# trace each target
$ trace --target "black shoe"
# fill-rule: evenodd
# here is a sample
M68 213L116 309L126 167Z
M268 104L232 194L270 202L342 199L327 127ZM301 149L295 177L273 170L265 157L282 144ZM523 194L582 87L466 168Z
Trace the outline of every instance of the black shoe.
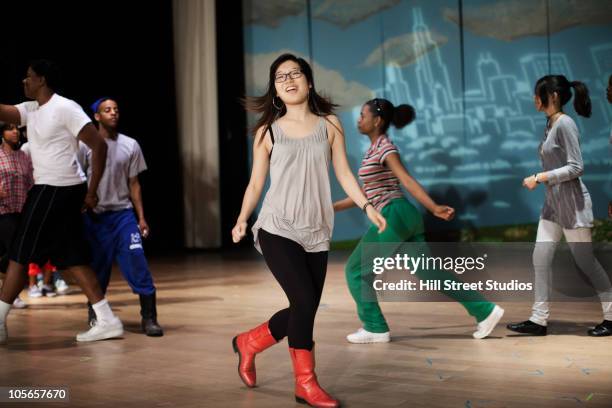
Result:
M600 337L608 336L612 335L612 321L608 320L604 320L602 323L596 326L592 329L589 329L587 332L589 336Z
M159 337L163 336L163 330L162 328L155 319L142 319L141 324L142 329L144 333L148 336L153 337Z
M97 322L97 318L92 306L91 303L88 302L87 304L88 308L88 323L89 327L94 327Z
M143 332L148 336L154 337L158 337L163 336L163 331L162 327L158 324L157 320L156 303L156 297L154 293L150 295L139 295L141 307L141 314L142 318L141 325Z
M507 329L515 332L534 335L537 336L545 336L547 333L547 327L535 323L529 320L523 322L517 323L512 323L507 325Z

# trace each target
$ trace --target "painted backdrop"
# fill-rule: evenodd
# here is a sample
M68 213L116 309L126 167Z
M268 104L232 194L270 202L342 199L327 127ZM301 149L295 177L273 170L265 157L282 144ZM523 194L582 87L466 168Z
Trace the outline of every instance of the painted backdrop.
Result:
M543 188L531 193L520 187L522 178L539 170L537 147L543 135L545 120L533 107L533 87L538 78L549 73L564 74L568 79L585 81L591 92L594 113L590 119L578 117L570 104L565 109L576 121L581 131L585 171L583 180L592 194L596 217L605 218L612 187L609 139L612 122L612 108L605 99L606 80L612 72L612 2L605 0L509 0L495 1L473 0L460 2L445 0L243 0L247 93L253 96L265 90L269 65L282 52L292 52L312 61L317 88L340 105L339 116L345 128L350 165L356 171L369 142L356 131L356 122L362 103L374 97L385 97L395 104L408 103L416 108L417 121L400 131L392 130L390 136L400 149L403 162L409 170L439 202L454 205L459 213L453 227L501 225L536 222L543 199ZM359 209L337 214L334 240L357 239L368 225ZM333 199L344 196L333 175ZM450 227L440 222L430 222L432 228Z

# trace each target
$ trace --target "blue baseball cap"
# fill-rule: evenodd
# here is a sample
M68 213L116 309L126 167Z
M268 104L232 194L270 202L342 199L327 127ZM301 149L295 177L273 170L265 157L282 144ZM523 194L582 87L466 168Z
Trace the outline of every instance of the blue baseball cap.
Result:
M106 100L110 99L114 99L110 97L103 97L98 99L90 106L90 107L93 113L98 113L98 111L100 104Z

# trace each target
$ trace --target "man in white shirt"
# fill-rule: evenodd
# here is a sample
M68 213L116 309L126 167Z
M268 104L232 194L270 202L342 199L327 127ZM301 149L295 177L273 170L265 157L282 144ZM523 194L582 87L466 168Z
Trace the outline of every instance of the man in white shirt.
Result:
M48 259L59 268L70 270L95 310L98 324L87 331L77 335L77 341L93 341L122 336L123 332L122 323L113 313L101 290L94 273L90 267L91 256L84 236L82 210L84 204L86 208L94 208L98 201L96 191L104 170L107 146L88 117L78 104L55 93L59 74L55 64L45 60L31 62L23 83L26 97L34 100L13 106L0 104L0 120L28 127L29 148L33 165L35 185L29 191L9 253L10 260L5 281L0 294L0 345L7 341L6 319L12 302L24 287L27 279L25 267L29 262L38 262ZM78 140L92 148L92 175L88 189L85 176L77 160Z
M146 335L156 337L163 335L163 330L157 321L156 300L156 291L143 249L142 238L148 237L149 229L144 214L141 191L138 175L147 168L143 154L137 141L118 132L119 109L116 101L110 98L101 98L92 105L93 116L99 125L99 131L108 145L106 168L97 190L99 201L95 208L85 216L86 234L91 246L93 260L92 265L104 294L109 284L113 260L117 261L121 271L134 293L139 295L141 307L141 328ZM93 177L90 165L92 150L81 144L79 159L89 178ZM89 325L95 324L95 316L90 308Z

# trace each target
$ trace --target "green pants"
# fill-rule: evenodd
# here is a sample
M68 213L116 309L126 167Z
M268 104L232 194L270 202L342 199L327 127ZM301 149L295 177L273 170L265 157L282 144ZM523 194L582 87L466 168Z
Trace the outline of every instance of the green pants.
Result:
M356 303L358 315L366 330L375 333L382 333L390 331L377 301L370 299L376 299L375 294L367 297L368 301L362 300L362 290L370 290L374 291L371 285L373 278L372 268L373 256L393 256L393 245L388 244L396 243L395 251L405 242L425 242L423 220L418 210L406 199L401 198L393 200L382 209L382 214L387 222L387 228L383 233L379 234L375 226L370 227L350 256L345 267L345 273L348 286L352 296ZM494 307L493 303L487 301L478 291L448 291L442 290L444 294L463 305L469 314L479 322L483 320L490 314ZM422 270L415 274L421 280L429 279L450 280L460 282L453 273L443 270L430 271ZM362 259L365 244L373 244L376 243L389 243L381 247L389 254L366 254L367 259Z

